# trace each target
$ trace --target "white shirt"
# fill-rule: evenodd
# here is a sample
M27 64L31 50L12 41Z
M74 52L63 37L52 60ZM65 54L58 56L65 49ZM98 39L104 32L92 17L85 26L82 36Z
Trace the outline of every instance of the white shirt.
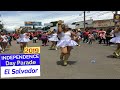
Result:
M114 37L114 33L113 35L114 30L113 29L110 33L111 36L109 37Z

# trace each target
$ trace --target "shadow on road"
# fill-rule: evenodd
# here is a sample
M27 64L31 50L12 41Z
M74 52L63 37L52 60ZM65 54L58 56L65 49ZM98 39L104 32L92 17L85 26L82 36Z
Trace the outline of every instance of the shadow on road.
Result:
M56 50L54 49L47 49L50 50Z
M6 48L5 51L9 51L10 49L11 48Z
M120 59L120 57L115 57L114 55L111 55L107 56L107 58L111 58Z
M68 61L68 65L73 65L78 61ZM57 65L62 65L64 63L61 61L57 61Z

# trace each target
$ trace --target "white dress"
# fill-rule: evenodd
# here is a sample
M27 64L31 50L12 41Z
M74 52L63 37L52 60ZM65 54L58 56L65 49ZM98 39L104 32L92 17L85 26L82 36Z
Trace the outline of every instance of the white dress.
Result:
M0 52L2 50L1 43L3 42L0 42Z
M0 45L0 50L2 50L2 47Z
M115 43L120 43L120 30L117 34L116 32L115 35L116 37L113 38L109 41Z
M17 40L17 42L29 42L30 41L29 36L28 38L25 32L24 34L20 34L20 36Z
M56 46L59 47L74 46L78 45L76 41L75 43L75 41L71 39L71 32L69 31L65 33L63 32L57 36L60 38L60 39L57 44Z
M1 42L8 42L8 39L6 35L1 35L1 38L4 40Z
M52 41L59 41L57 35L57 33L53 33L55 34L51 34L50 38L47 40Z
M53 35L48 35L48 41L49 39L49 38L53 37L51 36Z
M0 52L2 50L1 43L0 41Z

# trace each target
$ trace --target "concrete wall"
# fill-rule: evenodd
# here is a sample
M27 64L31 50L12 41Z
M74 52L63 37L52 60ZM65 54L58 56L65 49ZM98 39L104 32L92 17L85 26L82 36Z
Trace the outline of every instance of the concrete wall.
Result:
M88 27L99 28L103 28L112 27L116 24L113 22L113 19L108 19L106 20L94 20L96 21L90 20L86 20L86 24L87 23L85 26ZM76 28L84 28L84 24L84 22L82 21L80 22L76 22ZM119 24L120 26L120 23ZM77 25L78 24L80 25Z
M115 25L115 24L112 19L108 19L110 20L99 20L93 21L93 26L94 28L101 27L111 27Z

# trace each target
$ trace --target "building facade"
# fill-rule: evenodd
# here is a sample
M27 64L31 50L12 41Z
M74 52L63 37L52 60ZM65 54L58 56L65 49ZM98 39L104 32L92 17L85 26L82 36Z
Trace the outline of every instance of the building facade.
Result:
M108 19L106 20L99 20L93 21L93 27L95 28L99 28L97 29L101 28L104 29L107 28L105 29L112 27L116 26L115 25L115 24L113 20L114 19Z
M88 28L93 27L93 19L89 20L86 20L85 23L85 27L90 27ZM84 27L84 21L82 21L74 23L76 24L76 29L80 28L81 29L85 28Z
M106 29L112 27L116 26L115 25L114 21L113 20L113 19L99 20L94 20L94 22L91 18L91 20L86 20L85 25L85 27L91 28L102 29ZM81 28L79 29L84 29L84 21L80 21L82 22L75 22L76 28L76 29ZM120 23L117 24L120 25Z

